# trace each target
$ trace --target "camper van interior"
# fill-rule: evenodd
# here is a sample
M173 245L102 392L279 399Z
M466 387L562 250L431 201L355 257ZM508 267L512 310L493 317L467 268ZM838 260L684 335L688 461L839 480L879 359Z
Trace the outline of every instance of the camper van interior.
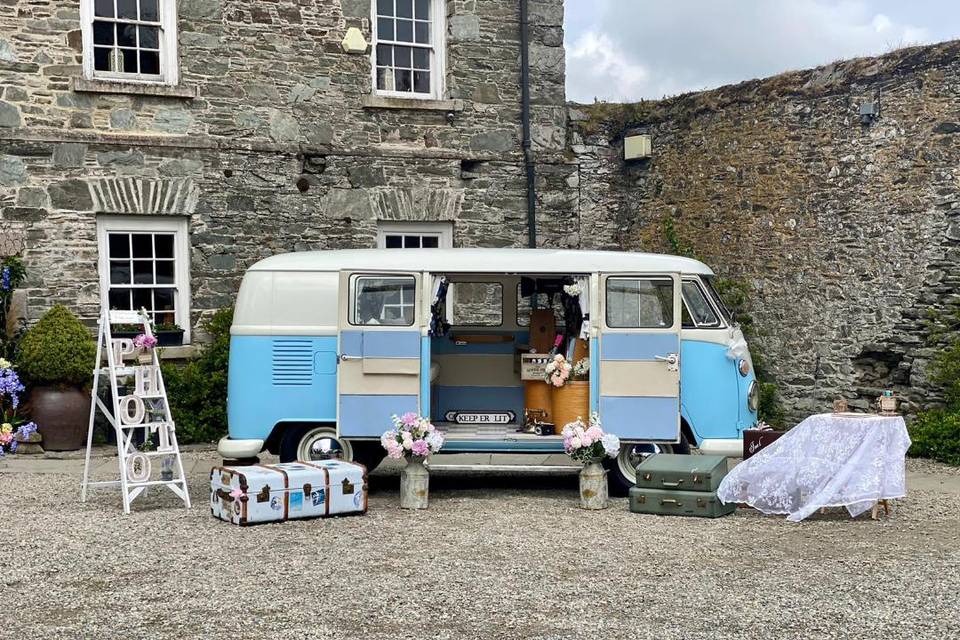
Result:
M588 276L511 276L505 275L449 274L442 277L436 287L431 323L431 416L450 439L500 439L511 436L535 438L559 432L565 422L589 415L589 361L587 343L581 336L585 314L578 297L567 294L580 278L586 288ZM554 369L564 367L553 359L559 354L569 366L562 379L565 392L580 391L570 410L556 416L552 400L567 395L546 382L548 362L555 362Z

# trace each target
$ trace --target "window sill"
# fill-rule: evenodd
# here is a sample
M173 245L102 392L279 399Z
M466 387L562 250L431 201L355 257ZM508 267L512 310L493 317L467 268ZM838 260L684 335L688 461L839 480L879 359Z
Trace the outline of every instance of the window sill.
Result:
M199 355L201 349L198 345L188 344L187 345L163 347L158 347L160 359L164 361L189 360Z
M71 87L74 92L93 93L124 94L193 99L198 96L197 87L192 85L169 85L157 83L142 83L116 80L92 79L73 77Z
M464 104L462 100L442 100L407 98L391 97L375 95L367 95L362 98L362 105L364 109L422 110L453 112L459 112L464 110Z

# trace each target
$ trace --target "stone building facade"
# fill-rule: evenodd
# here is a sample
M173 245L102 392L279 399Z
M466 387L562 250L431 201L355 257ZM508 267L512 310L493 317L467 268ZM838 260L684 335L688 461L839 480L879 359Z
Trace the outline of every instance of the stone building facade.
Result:
M177 260L188 263L176 285L186 295L178 314L182 324L196 328L204 313L231 304L245 268L261 258L283 251L377 246L379 230L389 221L423 222L455 245L522 246L526 241L526 185L521 145L520 0L273 0L266 2L180 0L176 5L179 76L175 84L133 82L142 78L103 78L120 67L85 68L84 50L106 41L118 49L126 35L112 31L111 19L139 6L139 18L157 19L170 0L17 0L0 3L0 201L5 231L26 237L31 317L56 302L66 302L89 322L99 313L101 279L114 276L97 268L107 252L104 227L178 234ZM566 133L562 0L529 0L532 144L543 186L567 178ZM430 96L385 95L374 87L374 48L347 53L341 43L353 26L372 44L375 18L382 10L397 19L380 29L433 27L435 92ZM541 203L541 241L545 244L576 244L575 231L562 211L573 204L546 196ZM152 257L169 285L168 247L157 246ZM140 46L156 36L149 25L139 35ZM84 24L93 21L92 38L85 41ZM400 18L412 18L436 17L434 24ZM121 268L115 279L131 279Z

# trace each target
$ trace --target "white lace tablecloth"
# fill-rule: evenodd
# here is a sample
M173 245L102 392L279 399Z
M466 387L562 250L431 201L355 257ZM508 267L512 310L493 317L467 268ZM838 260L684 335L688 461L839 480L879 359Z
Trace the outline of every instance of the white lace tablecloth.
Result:
M745 503L767 514L789 514L787 520L799 522L823 507L846 507L852 518L868 510L879 500L906 496L905 457L910 442L903 417L848 414L821 414L809 417L775 441L735 467L722 482L716 494L723 503Z

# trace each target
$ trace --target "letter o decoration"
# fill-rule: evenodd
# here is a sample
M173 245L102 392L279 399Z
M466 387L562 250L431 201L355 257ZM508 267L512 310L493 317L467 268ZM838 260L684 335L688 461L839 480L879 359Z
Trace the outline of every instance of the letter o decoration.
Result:
M128 425L137 425L143 422L145 415L145 406L141 398L134 395L128 395L120 398L119 405L120 418L123 424ZM130 405L134 404L134 413L130 415Z
M127 459L126 466L126 472L128 480L136 483L149 481L151 473L151 463L149 457L139 452L132 455Z

